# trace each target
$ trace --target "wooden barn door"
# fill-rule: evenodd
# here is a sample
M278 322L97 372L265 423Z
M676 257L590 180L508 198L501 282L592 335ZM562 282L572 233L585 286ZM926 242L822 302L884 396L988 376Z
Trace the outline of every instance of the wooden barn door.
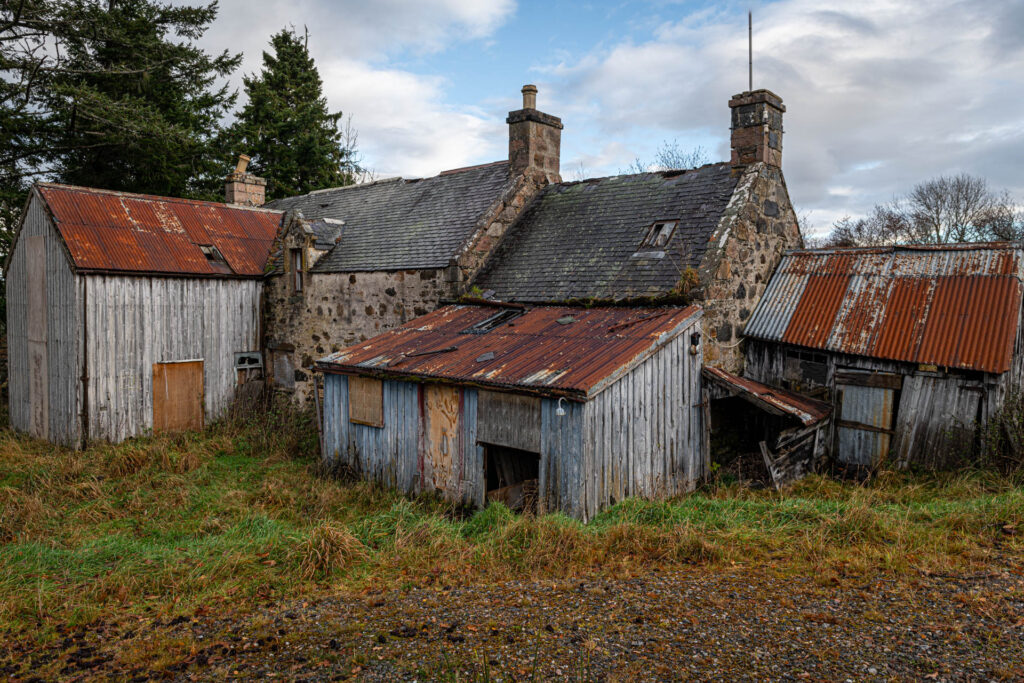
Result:
M887 457L892 442L896 396L903 379L898 375L857 370L836 370L835 381L838 419L837 430L837 457L840 462L863 467L874 467Z
M458 387L428 384L423 387L423 419L422 452L424 459L421 470L424 491L437 489L445 493L450 497L460 495L460 485L461 447L459 433L460 391Z
M28 297L27 325L29 373L29 434L39 438L49 438L49 417L48 413L49 395L47 309L46 238L41 235L27 237L26 241L27 253Z
M153 367L153 431L168 431L199 430L203 428L204 364L202 360L155 363Z

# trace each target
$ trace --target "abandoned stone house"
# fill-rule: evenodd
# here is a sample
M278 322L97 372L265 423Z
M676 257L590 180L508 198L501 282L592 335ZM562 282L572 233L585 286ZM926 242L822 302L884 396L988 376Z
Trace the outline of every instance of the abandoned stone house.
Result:
M523 109L509 113L509 160L445 172L427 179L391 179L278 200L268 206L291 213L275 250L266 287L264 317L269 361L277 385L306 399L312 386L310 368L322 356L390 329L471 291L500 300L533 303L636 304L699 302L705 309L706 361L738 370L743 360L735 342L783 251L803 245L781 171L782 101L765 89L735 96L729 103L732 113L732 160L689 171L667 171L563 183L559 174L562 121L536 109L536 87L523 87Z

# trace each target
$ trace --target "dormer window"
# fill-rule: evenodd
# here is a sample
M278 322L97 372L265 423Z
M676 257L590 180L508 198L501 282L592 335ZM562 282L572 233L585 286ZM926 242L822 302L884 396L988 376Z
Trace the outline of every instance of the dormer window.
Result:
M664 249L668 244L678 224L678 221L657 221L649 229L646 236L641 245L640 249Z
M303 290L303 265L302 250L297 248L290 249L290 256L293 284L293 289L294 293L301 293Z

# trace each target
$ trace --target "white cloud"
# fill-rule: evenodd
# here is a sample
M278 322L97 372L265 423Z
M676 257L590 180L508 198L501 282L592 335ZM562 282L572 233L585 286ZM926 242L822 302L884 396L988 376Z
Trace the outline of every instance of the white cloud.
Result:
M434 75L424 75L389 66L387 61L395 55L437 52L456 42L487 39L515 10L515 0L390 0L327 2L320 0L294 0L288 3L245 0L221 0L218 18L200 42L211 53L226 49L244 54L243 67L233 76L232 85L241 91L241 75L258 72L271 35L292 24L299 32L308 27L310 52L318 64L330 110L353 113L353 124L359 135L359 147L366 163L380 175L433 175L439 171L472 163L483 152L494 150L494 159L506 155L503 125L472 108L453 109L444 102L444 78Z
M818 217L860 213L919 182L939 174L965 171L985 176L995 185L1024 197L1024 181L1017 161L1024 152L1024 86L1024 12L1017 3L911 2L892 0L865 0L858 3L812 0L784 0L766 6L755 14L754 56L755 87L766 87L782 95L787 105L784 163L791 196L798 207ZM612 135L639 129L671 131L669 137L714 131L720 140L715 156L727 158L728 96L746 88L746 16L707 12L660 26L649 42L626 42L570 62L565 60L542 69L564 101L572 101L579 112L594 116L601 129Z

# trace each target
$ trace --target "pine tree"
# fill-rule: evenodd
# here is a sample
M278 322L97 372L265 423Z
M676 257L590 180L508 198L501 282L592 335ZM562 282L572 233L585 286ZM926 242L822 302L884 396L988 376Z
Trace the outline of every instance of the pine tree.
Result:
M264 51L262 73L243 78L244 88L248 99L233 129L233 140L238 150L252 156L251 171L266 178L268 199L307 193L314 190L351 184L358 169L353 136L338 128L343 113L330 113L322 89L322 80L308 50L308 33L300 37L291 29L285 29L271 37L272 54Z
M1 66L17 88L0 102L3 117L21 125L9 133L13 144L0 152L0 170L6 172L3 184L14 187L34 177L103 188L177 196L214 197L225 168L221 121L234 105L235 97L221 81L238 67L241 57L224 53L211 57L194 45L217 15L217 2L202 6L173 6L145 0L10 0L0 16ZM20 34L22 39L4 40Z

